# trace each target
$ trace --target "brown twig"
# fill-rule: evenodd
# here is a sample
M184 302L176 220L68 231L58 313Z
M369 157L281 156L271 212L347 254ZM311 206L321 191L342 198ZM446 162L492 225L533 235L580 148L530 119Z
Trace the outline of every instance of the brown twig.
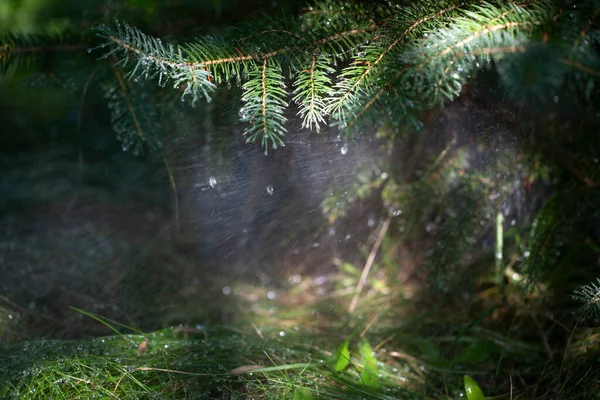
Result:
M179 211L178 192L177 186L168 161L166 154L164 154L163 159L169 178L171 188L173 192L173 196L174 202L176 226L178 233L180 230L180 215Z
M122 92L123 97L127 105L128 109L137 131L139 136L142 141L145 141L145 136L143 131L139 122L133 106L129 97L126 85L121 74L114 63L111 66Z
M349 313L353 313L355 309L358 304L359 298L362 291L368 275L373 264L376 256L382 243L384 237L388 229L392 219L393 213L389 213L386 219L382 225L375 243L363 268L363 270L356 288L348 310Z

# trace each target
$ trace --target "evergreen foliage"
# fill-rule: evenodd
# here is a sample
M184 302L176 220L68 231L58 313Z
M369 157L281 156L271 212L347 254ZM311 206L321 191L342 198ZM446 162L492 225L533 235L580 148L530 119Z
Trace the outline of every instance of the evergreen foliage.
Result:
M125 76L136 80L157 78L159 86L168 81L194 104L201 98L209 100L219 85L242 85L240 120L248 124L244 134L250 142L259 142L265 147L282 145L286 119L283 112L293 103L305 126L317 132L323 124L336 124L351 132L362 127L389 122L396 126L406 122L418 129L421 111L449 103L458 97L463 86L483 69L495 68L507 92L520 99L533 98L551 100L558 91L569 90L589 101L596 84L598 66L596 20L598 6L593 0L580 2L566 9L550 1L514 2L418 2L407 5L366 5L328 0L315 3L300 17L265 18L259 22L239 26L219 35L206 35L181 44L153 37L125 23L98 26L97 33L103 42L97 49L108 48L101 57L111 59L113 64L127 68ZM64 33L54 37L12 34L4 37L0 57L3 72L12 64L37 59L38 53L51 54L65 50L73 51L86 43L81 36ZM134 122L131 130L118 126L119 136L127 148L136 141L144 142L144 134ZM148 143L150 150L159 144L161 140ZM116 111L114 119L119 121L121 113Z
M596 10L594 2L585 2L567 12L547 1L523 3L503 2L466 2L459 5L452 2L414 3L409 6L365 7L330 1L315 4L299 19L264 20L260 27L244 26L220 38L205 37L181 45L167 44L125 24L117 23L116 30L102 25L100 34L111 48L107 55L118 51L122 63L134 62L130 76L158 77L159 85L171 78L174 86L191 95L193 103L200 97L209 98L216 85L242 83L244 90L241 120L248 123L246 131L249 141L281 145L285 119L283 113L291 97L305 126L315 130L326 121L346 127L361 121L387 121L397 124L407 120L416 125L420 111L449 103L458 97L464 84L484 68L496 67L507 91L518 98L552 99L557 90L568 89L589 100L597 78L598 57L594 49L594 19L587 17Z
M600 278L597 278L597 282L591 282L590 284L582 286L580 289L575 291L574 296L575 299L580 301L585 304L582 309L584 316L593 317L597 320L600 316Z
M77 33L70 31L66 31L61 33L47 34L25 34L17 32L8 32L0 36L0 74L6 74L10 69L27 70L34 70L37 68L48 71L56 63L60 61L60 57L66 54L75 54L84 52L89 46L93 37L92 32L81 33Z

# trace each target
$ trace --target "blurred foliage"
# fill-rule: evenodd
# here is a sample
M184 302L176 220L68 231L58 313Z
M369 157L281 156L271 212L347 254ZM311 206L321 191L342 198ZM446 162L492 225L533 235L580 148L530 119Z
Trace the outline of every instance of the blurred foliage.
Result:
M71 27L72 21L69 11L82 7L97 5L103 3L99 0L90 0L82 1L80 5L73 7L73 3L65 2L58 0L5 0L0 5L0 24L4 32L13 32L47 34L57 34L62 32Z

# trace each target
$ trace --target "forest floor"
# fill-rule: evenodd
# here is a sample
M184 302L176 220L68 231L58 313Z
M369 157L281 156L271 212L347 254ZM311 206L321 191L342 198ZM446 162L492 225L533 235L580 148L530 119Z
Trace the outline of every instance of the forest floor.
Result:
M156 202L141 203L147 192L132 198L130 185L102 191L92 186L74 189L76 167L47 162L55 168L44 173L65 178L64 191L58 183L38 192L56 196L23 213L22 202L30 202L26 169L18 164L14 167L15 175L4 175L6 184L16 189L0 224L2 291L0 298L0 398L33 399L147 398L188 399L313 399L484 398L593 398L598 391L596 375L599 334L552 305L553 289L540 285L526 290L512 275L501 288L485 271L493 270L495 261L491 249L475 262L466 282L458 282L459 291L444 292L428 284L400 245L375 246L381 227L375 224L359 258L347 260L332 257L327 265L300 269L295 261L274 257L265 274L241 275L225 265L211 265L173 235L173 221ZM371 255L376 256L369 272L363 274ZM34 173L30 180L47 181Z
M83 399L94 398L237 399L332 399L461 398L475 399L490 398L580 398L582 391L569 392L591 372L593 361L583 354L598 348L598 335L590 331L570 328L555 320L545 300L545 287L526 293L517 285L508 285L501 296L496 285L482 277L475 286L455 296L444 295L414 280L403 280L382 262L375 264L365 280L360 280L364 265L355 265L335 259L332 267L318 274L299 274L283 269L276 280L255 281L195 268L192 261L164 245L164 231L158 229L151 248L133 253L129 267L119 264L112 271L102 270L105 294L113 296L108 303L85 303L83 308L64 306L59 315L39 305L28 308L1 296L1 327L4 346L0 347L0 398L28 398ZM86 294L80 285L80 293L71 292L70 302ZM134 276L110 280L120 270ZM86 296L94 298L93 289Z

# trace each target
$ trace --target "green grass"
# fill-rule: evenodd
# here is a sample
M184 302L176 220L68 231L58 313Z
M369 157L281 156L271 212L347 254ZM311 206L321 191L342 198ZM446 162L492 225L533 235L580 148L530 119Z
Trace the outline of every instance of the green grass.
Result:
M327 276L328 287L324 288L309 277L286 287L262 287L235 281L226 302L215 300L216 293L208 289L197 298L186 298L187 307L197 306L199 316L205 303L221 304L221 312L229 316L228 321L166 328L152 332L143 332L84 310L71 309L75 313L104 327L109 336L66 341L41 339L0 346L0 398L19 399L398 399L464 398L479 400L478 388L489 398L518 399L541 398L596 398L600 375L596 367L600 341L597 331L579 321L579 325L569 327L553 319L549 302L541 291L527 293L515 285L506 285L501 297L496 287L482 284L463 298L452 298L424 287L408 298L376 269L377 284L367 283L355 313L347 312L356 282L351 273L342 269ZM20 322L15 317L14 324L0 323L4 331L17 335ZM275 299L266 295L272 290L276 291ZM214 287L223 287L215 280Z
M402 384L413 379L410 368L397 369L377 364L377 369L381 377L381 389L377 390L361 381L361 360L353 357L350 361L353 366L344 373L334 373L331 351L320 348L316 343L327 342L327 338L320 338L292 329L281 336L281 330L265 329L259 335L251 330L244 332L225 329L217 330L206 329L205 333L191 335L185 338L175 334L173 329L165 329L145 335L118 335L79 341L55 341L43 340L18 344L5 349L2 354L2 398L48 398L65 399L88 398L235 398L249 396L256 398L292 398L295 392L303 393L304 398L365 398L384 399L407 395L411 391ZM147 342L147 347L140 351L140 345Z

